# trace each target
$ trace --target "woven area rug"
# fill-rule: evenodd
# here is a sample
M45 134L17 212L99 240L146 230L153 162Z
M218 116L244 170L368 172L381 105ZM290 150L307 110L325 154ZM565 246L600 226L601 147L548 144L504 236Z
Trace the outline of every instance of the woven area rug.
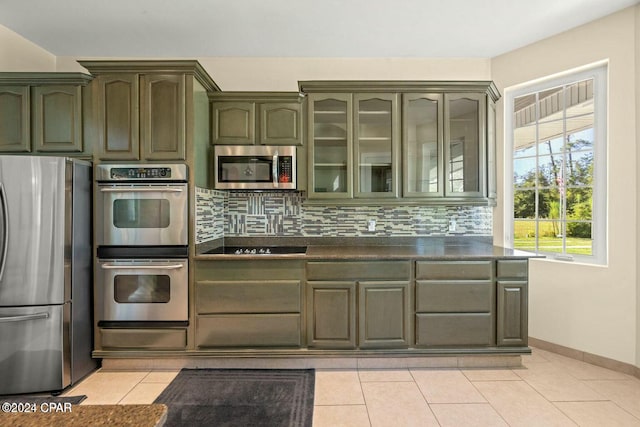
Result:
M184 426L196 427L201 426L231 427L242 426L270 426L304 427L312 425L314 397L315 374L313 370L250 370L228 369L183 369L154 402L166 404L169 408L165 427Z

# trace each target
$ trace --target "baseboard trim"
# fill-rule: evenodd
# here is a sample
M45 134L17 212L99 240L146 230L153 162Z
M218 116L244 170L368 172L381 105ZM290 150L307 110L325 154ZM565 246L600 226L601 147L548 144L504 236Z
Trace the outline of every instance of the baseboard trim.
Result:
M574 349L564 346L535 338L529 336L528 341L529 346L555 353L574 359L612 370L622 373L634 376L640 379L640 367L605 357Z

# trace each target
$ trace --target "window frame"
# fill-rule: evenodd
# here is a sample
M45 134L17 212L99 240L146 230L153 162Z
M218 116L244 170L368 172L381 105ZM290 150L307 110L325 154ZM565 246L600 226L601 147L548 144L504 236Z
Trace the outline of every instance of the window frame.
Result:
M608 107L608 60L582 67L514 86L505 89L504 106L504 177L504 229L503 238L505 247L514 249L514 153L514 100L524 95L538 93L555 87L568 85L584 80L593 79L594 119L594 142L593 151L594 155L592 225L592 255L566 254L564 248L562 253L541 251L536 247L536 254L544 255L549 259L599 265L607 265L608 261L607 219L608 201L607 183ZM538 152L536 158L541 157ZM540 220L535 218L536 223Z

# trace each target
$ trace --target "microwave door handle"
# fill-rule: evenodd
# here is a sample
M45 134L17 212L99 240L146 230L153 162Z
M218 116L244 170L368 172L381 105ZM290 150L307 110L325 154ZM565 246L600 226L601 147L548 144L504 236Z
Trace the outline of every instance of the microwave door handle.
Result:
M159 270L170 270L183 268L183 264L165 265L140 265L136 266L134 265L126 265L106 264L102 264L100 268L107 269L136 269Z
M145 187L141 188L133 188L129 187L125 188L116 188L111 187L107 188L100 188L100 192L170 192L174 193L178 192L182 192L184 190L181 188L149 188Z
M273 180L273 187L276 188L279 186L278 183L278 152L276 151L273 156L272 170Z
M0 182L0 197L1 201L0 208L2 212L2 251L0 261L0 281L2 281L6 265L8 251L9 235L9 229L8 210L7 197L4 185Z

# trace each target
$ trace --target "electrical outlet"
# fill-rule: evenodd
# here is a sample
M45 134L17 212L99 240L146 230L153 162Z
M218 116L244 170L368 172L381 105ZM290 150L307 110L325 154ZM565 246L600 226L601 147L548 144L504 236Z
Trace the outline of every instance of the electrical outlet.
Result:
M376 230L376 221L374 220L369 220L368 223L368 231L373 232Z
M457 227L457 223L455 219L450 219L449 222L449 232L455 232Z

